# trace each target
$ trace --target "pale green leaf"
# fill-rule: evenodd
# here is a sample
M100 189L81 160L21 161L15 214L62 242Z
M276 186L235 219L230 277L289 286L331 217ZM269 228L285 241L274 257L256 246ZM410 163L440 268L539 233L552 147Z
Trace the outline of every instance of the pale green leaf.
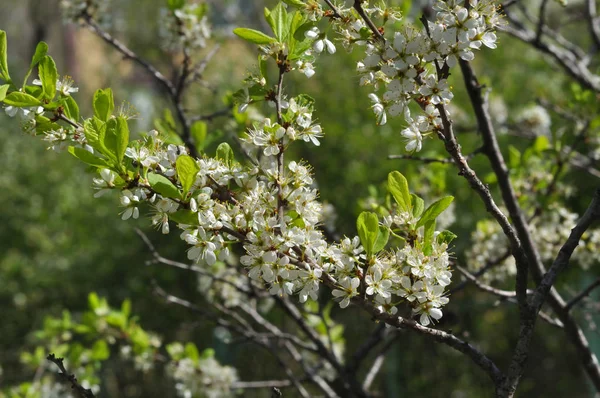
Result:
M359 216L357 220L357 230L362 244L368 256L370 256L374 253L374 249L377 238L379 234L379 223L378 218L376 214L371 212L362 212Z
M94 155L88 151L82 148L72 146L68 148L68 152L83 162L92 166L105 168L109 167L108 163L104 160Z
M114 109L114 101L112 89L108 88L106 89L100 89L96 91L94 95L93 102L94 115L99 119L105 122L110 118Z
M243 39L258 45L264 45L274 43L278 41L276 39L256 30L247 28L237 28L233 30L236 35Z
M148 181L153 190L164 197L171 198L175 198L179 199L181 195L177 187L167 178L161 175L153 173L148 173Z
M192 157L186 155L182 155L177 158L176 163L176 169L178 177L184 191L184 195L187 194L194 183L196 179L196 176L199 170L199 168L197 164Z
M411 210L411 199L407 181L405 177L398 171L394 171L388 174L388 188L390 192L399 206L400 210L408 212Z
M20 92L14 91L7 95L3 102L7 105L11 106L20 107L27 107L40 106L42 105L41 101L34 97L28 94Z
M417 228L424 225L429 222L435 220L442 212L448 208L454 199L454 196L447 196L430 205L425 211L422 216L419 220L416 226Z
M41 60L38 68L39 72L39 76L41 81L44 94L44 98L51 100L55 97L56 93L56 83L58 79L58 74L56 66L54 61L51 56L46 55Z

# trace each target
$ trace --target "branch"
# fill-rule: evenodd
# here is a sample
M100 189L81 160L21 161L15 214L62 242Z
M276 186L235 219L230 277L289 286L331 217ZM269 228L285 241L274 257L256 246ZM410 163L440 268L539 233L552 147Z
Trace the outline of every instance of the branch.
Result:
M385 38L366 13L362 7L362 0L354 0L353 7L364 21L373 33L376 38L381 41L385 44L386 42Z
M60 371L60 375L71 384L71 388L76 391L79 396L85 398L94 398L95 396L91 390L85 388L78 383L77 379L74 374L69 374L66 369L63 362L64 358L57 358L52 352L47 356L47 360L51 361L58 367Z
M521 25L518 21L511 17L510 13L506 13L512 24L502 27L502 30L524 42L532 45L540 51L553 57L563 69L583 86L596 92L600 92L600 79L587 68L583 59L579 58L572 52L563 47L558 46L552 43L536 42L536 33L529 29Z
M600 50L600 26L597 21L596 0L586 0L587 5L586 9L587 13L586 14L589 25L591 36L595 44L596 48Z
M566 310L569 311L577 304L583 299L587 297L593 290L599 286L600 286L600 278L596 280L587 287L577 295L570 300L565 307Z
M121 53L126 59L130 59L140 65L149 72L154 79L161 85L162 85L169 95L175 108L176 114L182 126L183 130L180 135L191 155L196 158L199 156L198 152L191 138L191 126L190 122L186 116L181 100L182 95L185 88L184 84L189 72L189 56L185 52L185 59L183 69L177 87L151 64L141 58L135 53L100 27L92 18L89 14L85 13L82 16L87 27L98 36Z
M372 304L365 300L357 296L352 299L353 303L361 307L377 319L399 329L410 329L426 337L449 346L462 353L468 357L489 376L495 385L499 385L502 381L504 376L492 360L474 346L450 333L444 331L423 326L413 320L381 312Z
M170 80L165 77L164 75L148 62L144 60L118 40L113 37L107 32L102 29L91 17L90 15L84 14L83 16L86 26L94 33L121 53L126 59L130 59L141 66L149 72L157 82L159 82L170 94L174 94L176 91L175 87Z
M579 244L582 236L592 224L600 219L600 188L597 189L593 198L586 211L572 230L567 240L560 250L558 255L550 268L543 278L540 284L536 290L535 294L532 300L532 306L537 310L539 310L550 290L557 278L559 273L565 269L568 265L573 252Z
M510 243L512 252L515 258L517 267L516 290L521 317L528 315L529 309L526 296L529 262L533 261L536 266L541 266L542 262L527 228L527 224L520 208L510 181L508 170L500 150L488 110L487 101L487 95L482 95L482 89L469 63L460 59L460 65L464 80L477 120L484 144L484 153L488 156L493 170L497 177L503 199L515 226L510 225L503 213L501 217L495 215Z

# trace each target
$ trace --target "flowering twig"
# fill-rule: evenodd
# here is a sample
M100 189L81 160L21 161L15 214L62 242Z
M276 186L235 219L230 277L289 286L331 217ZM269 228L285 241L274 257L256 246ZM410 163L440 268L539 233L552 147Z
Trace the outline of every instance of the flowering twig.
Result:
M74 374L70 374L66 369L63 362L64 358L58 358L51 352L47 357L47 359L55 364L59 368L60 372L59 374L67 380L71 384L71 388L76 391L79 396L85 398L94 398L95 396L91 390L85 388L78 383L77 379Z

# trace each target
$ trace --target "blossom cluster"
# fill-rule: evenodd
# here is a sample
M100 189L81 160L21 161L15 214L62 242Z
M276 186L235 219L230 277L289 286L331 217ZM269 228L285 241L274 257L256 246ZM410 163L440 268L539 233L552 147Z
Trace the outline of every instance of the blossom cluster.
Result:
M175 386L178 396L185 398L189 398L198 396L213 397L227 397L235 395L230 387L238 378L236 370L229 366L223 366L214 358L212 350L208 350L201 356L194 358L186 354L184 346L178 343L172 343L167 348L170 355L176 360L168 365L168 371L176 382Z
M481 278L484 282L503 281L508 280L516 275L516 265L513 257L509 255L510 251L507 239L496 222L488 220L479 222L477 228L471 236L472 243L470 249L466 252L467 264L470 271L475 272L488 265L493 265ZM548 264L552 262L569 236L570 231L577 223L579 216L558 204L552 204L542 216L532 220L528 227L531 235L543 261ZM573 254L572 262L587 270L593 265L599 263L597 254L600 250L600 229L592 229L585 233L578 247Z
M161 9L161 16L160 27L161 45L167 50L175 51L183 49L192 51L204 48L211 35L211 30L206 13L206 5L192 4L185 4L184 6L175 10Z
M361 85L373 86L375 92L369 95L378 124L386 124L388 116L403 116L408 126L401 133L406 142L406 150L410 152L420 151L424 138L442 129L442 111L449 113L443 106L448 104L454 96L447 81L448 69L457 64L459 58L470 62L474 57L474 51L483 47L496 48L496 36L494 31L502 22L494 4L491 0L470 1L468 5L462 0L436 1L434 8L437 12L434 21L425 21L426 26L419 28L406 23L386 41L372 35L365 21L358 16L352 8L337 9L341 17L332 19L333 26L340 36L340 41L345 48L351 49L356 45L364 46L366 55L356 66L361 76ZM365 4L364 12L373 17L385 16L388 20L400 20L399 13L377 7L369 7ZM408 105L414 100L423 111L414 115Z
M61 0L60 3L63 18L67 23L74 22L78 22L84 16L89 16L95 19L102 25L108 24L108 11L110 7L110 0Z

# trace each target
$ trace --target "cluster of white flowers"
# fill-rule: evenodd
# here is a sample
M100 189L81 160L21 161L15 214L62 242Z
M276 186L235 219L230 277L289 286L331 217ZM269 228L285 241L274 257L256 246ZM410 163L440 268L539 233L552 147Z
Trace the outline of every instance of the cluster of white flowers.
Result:
M161 44L166 50L177 51L183 49L192 51L206 47L207 41L211 35L211 30L206 13L206 6L197 4L187 4L182 7L173 11L165 9L161 9L160 35L162 39Z
M495 221L485 220L478 223L477 228L472 235L472 243L470 249L465 253L470 271L476 272L488 264L497 263L480 278L486 282L507 280L516 274L516 267L513 256L509 256L509 244L499 225ZM529 230L538 249L542 260L546 263L551 263L556 257L560 249L569 236L571 230L576 224L580 216L557 204L553 204L544 212L542 216L534 219L529 225ZM598 253L600 249L600 229L587 230L572 257L572 262L587 270L593 265L599 263Z
M199 358L195 358L185 357L169 364L168 370L172 377L176 382L175 386L179 396L185 398L200 397L207 397L222 398L234 396L235 392L231 390L231 385L239 379L235 368L221 365L212 355L203 355ZM171 354L183 354L183 346L180 344L173 344L170 346Z
M516 121L520 124L520 128L526 132L536 136L551 136L551 119L547 110L543 107L539 105L533 105L522 110L518 115Z
M423 138L441 129L440 106L449 103L453 96L445 77L444 68L454 66L459 58L469 61L475 57L473 51L485 46L495 48L496 36L493 30L502 22L491 0L471 1L468 9L463 0L437 1L433 7L437 12L436 19L423 28L406 25L399 31L395 32L393 38L384 42L373 37L364 21L355 15L351 8L338 10L342 17L331 21L340 35L343 46L350 50L355 44L366 46L366 57L358 63L357 69L361 76L360 84L373 86L376 92L369 95L378 124L386 124L388 116L403 116L408 125L401 133L406 141L406 150L412 152L421 150ZM375 17L383 13L388 17L396 15L376 7L370 8L365 6L365 13ZM421 115L412 115L408 104L415 99L423 111ZM376 94L383 87L383 94Z
M110 7L110 0L61 0L60 5L64 20L68 23L73 22L78 22L81 17L85 14L90 16L102 24L106 24L107 22L108 11Z

